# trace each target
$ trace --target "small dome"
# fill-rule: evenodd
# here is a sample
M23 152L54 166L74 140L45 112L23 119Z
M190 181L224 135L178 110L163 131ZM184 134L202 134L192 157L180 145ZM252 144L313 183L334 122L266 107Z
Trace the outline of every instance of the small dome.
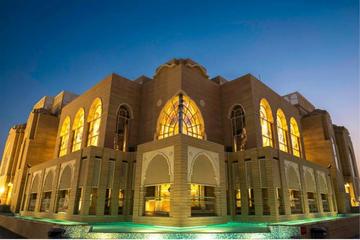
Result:
M208 78L207 71L204 67L191 59L187 58L186 59L180 58L175 58L161 65L156 69L154 78L163 68L170 68L174 67L178 65L183 65L192 68L198 68L205 77Z

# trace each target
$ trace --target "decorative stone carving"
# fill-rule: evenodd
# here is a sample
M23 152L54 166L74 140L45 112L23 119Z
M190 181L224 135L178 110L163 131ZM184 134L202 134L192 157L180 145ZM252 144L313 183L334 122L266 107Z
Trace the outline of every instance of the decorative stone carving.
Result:
M213 167L213 168L215 175L215 179L218 186L220 185L220 170L219 155L218 153L190 146L188 146L188 172L187 179L189 183L191 182L191 178L192 176L194 163L197 158L201 155L205 155L210 161Z
M143 153L142 165L141 178L141 185L143 185L148 167L150 163L154 158L155 156L159 155L163 156L166 160L168 164L169 168L170 183L173 183L174 177L174 146L170 146L168 147L148 152Z
M298 164L291 161L285 160L284 161L285 171L286 179L289 186L290 184L289 172L290 168L293 168L296 174L297 180L299 184L299 188L301 188L301 182L300 177L299 168Z

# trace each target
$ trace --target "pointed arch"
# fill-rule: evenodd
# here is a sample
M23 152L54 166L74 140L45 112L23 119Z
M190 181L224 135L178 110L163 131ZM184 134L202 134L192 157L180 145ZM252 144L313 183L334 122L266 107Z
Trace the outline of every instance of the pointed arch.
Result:
M73 125L73 133L74 131L73 137L72 148L72 152L80 150L81 148L82 141L83 135L85 117L85 113L83 108L80 108L76 114L75 117Z
M132 116L132 112L130 106L127 104L121 104L118 109L117 114L116 126L114 143L114 147L116 150L125 151L127 150L129 131L129 123Z
M102 102L100 98L96 98L93 102L90 108L89 114L87 120L87 121L89 125L88 135L87 142L87 146L97 146L100 132L100 128L102 112Z
M240 104L237 104L232 107L230 115L231 122L232 128L233 144L233 148L235 152L245 150L245 147L247 138L245 126L246 126L245 121L245 112L243 108Z
M262 143L263 147L264 147L268 146L273 147L274 143L273 142L273 131L272 133L273 120L272 111L270 106L268 102L264 97L260 102L260 108L259 112L260 118L260 122L262 137Z
M60 136L60 141L59 152L58 156L60 157L66 155L68 151L68 146L70 130L70 118L68 115L64 120L62 126L61 125Z
M161 139L175 135L180 133L188 135L196 138L203 139L205 138L205 127L203 118L200 110L197 106L196 103L187 96L182 94L180 94L170 99L165 105L161 111L158 119L157 126L156 138Z
M276 121L277 127L277 132L278 138L279 148L281 151L288 152L288 128L286 118L284 113L280 107L277 111Z
M297 122L296 122L295 118L292 117L290 120L290 129L291 137L292 151L294 156L301 157L301 149L300 134Z

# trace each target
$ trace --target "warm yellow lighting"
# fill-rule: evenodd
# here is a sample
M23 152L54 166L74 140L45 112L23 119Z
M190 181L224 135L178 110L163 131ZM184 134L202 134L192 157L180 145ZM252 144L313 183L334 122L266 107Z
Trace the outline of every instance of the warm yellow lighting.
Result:
M346 193L350 193L350 185L351 184L347 183L343 186L345 186L345 189Z
M80 150L81 146L83 133L84 125L84 110L81 108L77 113L74 120L73 127L74 134L73 139L72 148L72 152L79 150Z
M155 215L159 213L163 213L162 214L171 212L170 211L170 189L171 185L169 184L160 184L162 185L151 186L147 186L151 188L154 187L155 191L153 196L147 196L145 200L145 211L147 215Z
M290 127L291 137L292 149L293 155L299 157L301 156L300 146L300 134L299 130L298 125L295 119L292 117L290 120Z
M260 102L260 121L262 137L263 147L264 147L268 146L273 147L273 143L272 128L273 120L271 108L269 104L266 99L262 99Z
M70 129L70 117L67 116L63 122L60 132L60 142L59 157L63 156L67 153L69 137Z
M288 152L287 135L288 130L287 123L285 116L282 110L280 109L278 109L277 114L277 132L278 136L279 148L281 151Z
M179 120L181 119L182 123L182 127L181 132L184 134L201 139L204 139L205 136L204 123L201 113L195 102L188 97L179 95L174 97L167 102L163 108L159 116L157 127L157 138L161 139L175 135L179 133ZM180 106L181 96L183 100L181 108Z
M91 106L89 113L88 120L87 120L89 124L88 139L87 146L97 146L98 144L98 140L100 132L100 127L102 111L102 104L101 100L98 98L96 99L95 99Z
M0 187L0 195L1 195L5 192L5 188L3 187L4 186Z

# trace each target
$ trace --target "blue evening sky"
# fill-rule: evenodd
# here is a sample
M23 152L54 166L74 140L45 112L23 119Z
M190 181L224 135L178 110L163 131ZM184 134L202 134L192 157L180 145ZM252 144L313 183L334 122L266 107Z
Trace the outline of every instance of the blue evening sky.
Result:
M191 58L206 67L210 76L221 75L229 80L250 72L256 76L280 94L299 91L319 108L327 109L331 113L333 122L339 125L345 125L350 130L354 143L358 160L360 160L359 111L359 4L357 0L260 1L204 1L63 1L28 1L0 0L0 84L1 94L0 109L0 148L2 149L9 129L13 124L25 122L34 103L45 95L55 95L63 89L81 94L109 74L115 72L132 80L143 74L152 77L157 66L174 57Z

